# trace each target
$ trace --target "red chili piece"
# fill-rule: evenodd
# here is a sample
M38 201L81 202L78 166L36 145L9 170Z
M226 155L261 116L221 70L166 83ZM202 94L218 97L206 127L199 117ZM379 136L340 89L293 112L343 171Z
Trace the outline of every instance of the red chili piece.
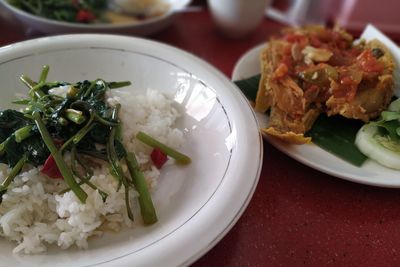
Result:
M45 162L43 168L41 169L41 173L44 174L50 178L55 179L63 179L61 172L60 172L52 155L49 155L49 156Z
M79 10L76 16L76 20L77 22L88 23L92 22L95 18L94 14L90 11L88 10L82 9L80 10Z
M165 164L168 159L167 155L162 152L159 148L154 148L151 154L151 158L153 162L158 169L162 169L160 168Z

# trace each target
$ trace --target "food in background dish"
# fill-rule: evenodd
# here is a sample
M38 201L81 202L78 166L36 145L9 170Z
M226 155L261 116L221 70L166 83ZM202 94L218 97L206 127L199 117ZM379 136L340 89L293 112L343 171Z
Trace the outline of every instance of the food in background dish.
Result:
M352 35L338 28L332 29L314 25L297 28L289 28L284 30L280 36L271 38L262 53L261 58L261 78L257 95L255 110L265 112L270 109L270 124L262 131L288 142L299 144L310 142L312 138L303 136L310 129L314 122L321 113L325 113L329 116L338 114L351 119L358 119L366 122L378 116L388 105L393 95L393 74L394 64L391 54L379 40L365 41L354 44Z
M131 82L107 82L101 79L74 83L46 81L49 68L45 65L37 83L25 75L20 78L29 88L28 96L13 102L23 107L21 111L10 109L0 111L0 217L0 235L8 239L19 243L13 252L36 253L45 251L47 244L55 244L64 249L74 245L85 249L88 245L87 240L90 236L99 235L106 230L118 231L133 226L133 220L149 225L157 222L157 217L150 192L155 189L161 169L170 156L179 163L187 164L191 159L172 148L178 148L183 142L183 132L174 127L175 120L180 116L172 101L162 94L152 90L143 95L136 95L118 88L129 85Z
M170 7L169 3L163 0L111 0L109 5L110 9L105 14L105 18L109 21L114 24L120 24L137 21L142 21L146 19L158 17L163 15L168 11Z
M94 24L103 23L122 24L142 21L151 18L159 16L167 12L170 6L168 3L162 0L133 0L128 1L114 0L68 0L64 1L54 0L6 0L12 5L20 9L35 15L42 17L59 21L77 23Z

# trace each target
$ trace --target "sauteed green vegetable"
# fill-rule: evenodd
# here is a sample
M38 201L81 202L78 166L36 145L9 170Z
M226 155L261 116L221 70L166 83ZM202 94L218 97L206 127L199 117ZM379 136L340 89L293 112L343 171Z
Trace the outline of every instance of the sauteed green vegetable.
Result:
M127 86L131 82L107 82L101 79L71 83L55 81L46 81L49 67L45 65L37 82L25 75L21 75L21 80L29 89L27 98L12 102L23 107L22 111L8 109L0 112L0 161L9 165L12 169L6 178L0 186L0 196L4 194L15 177L27 163L36 166L44 165L41 172L52 178L63 178L68 186L62 193L71 190L84 203L88 194L82 189L81 185L85 184L99 192L105 202L108 194L89 181L93 174L87 161L92 159L101 160L108 164L110 172L118 182L118 191L123 187L128 216L133 221L133 214L130 206L129 195L130 189L134 188L139 194L139 202L143 219L146 224L153 224L158 220L145 179L133 152L126 150L122 142L121 125L118 114L120 109L120 104L109 105L105 98L107 90ZM190 158L160 143L144 133L139 133L138 140L144 139L153 141L150 145L162 151L174 158L179 162L185 164L190 162ZM122 164L127 164L129 176L123 171ZM70 153L70 159L66 162L64 154Z
M107 0L7 0L10 4L18 8L38 16L61 21L84 23L91 23L104 20L103 13L107 8Z

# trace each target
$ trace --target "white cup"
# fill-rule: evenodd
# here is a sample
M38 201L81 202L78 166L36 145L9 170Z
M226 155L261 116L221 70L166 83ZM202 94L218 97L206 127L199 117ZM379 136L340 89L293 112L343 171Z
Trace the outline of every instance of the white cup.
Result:
M296 26L306 24L321 24L325 23L328 18L335 0L323 0L325 1L317 0L290 0L287 10L283 11L272 8L266 9L266 15L270 18L278 21L282 23L291 25Z
M213 18L219 29L227 36L233 38L239 38L244 36L256 28L260 23L265 13L266 8L270 5L271 0L208 0L208 6L211 12Z

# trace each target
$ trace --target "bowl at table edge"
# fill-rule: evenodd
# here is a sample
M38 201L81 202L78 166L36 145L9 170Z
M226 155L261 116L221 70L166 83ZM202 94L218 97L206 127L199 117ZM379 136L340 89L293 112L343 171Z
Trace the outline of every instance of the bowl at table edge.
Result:
M49 34L83 33L111 33L130 34L138 36L144 36L154 34L164 29L170 25L181 10L187 6L192 0L167 0L171 5L168 11L161 15L153 18L146 19L138 22L139 21L117 24L106 23L98 24L89 24L65 22L50 19L38 16L32 14L17 8L9 4L7 0L0 0L0 7L5 11L10 13L24 25L28 29ZM6 15L6 18L13 19Z

